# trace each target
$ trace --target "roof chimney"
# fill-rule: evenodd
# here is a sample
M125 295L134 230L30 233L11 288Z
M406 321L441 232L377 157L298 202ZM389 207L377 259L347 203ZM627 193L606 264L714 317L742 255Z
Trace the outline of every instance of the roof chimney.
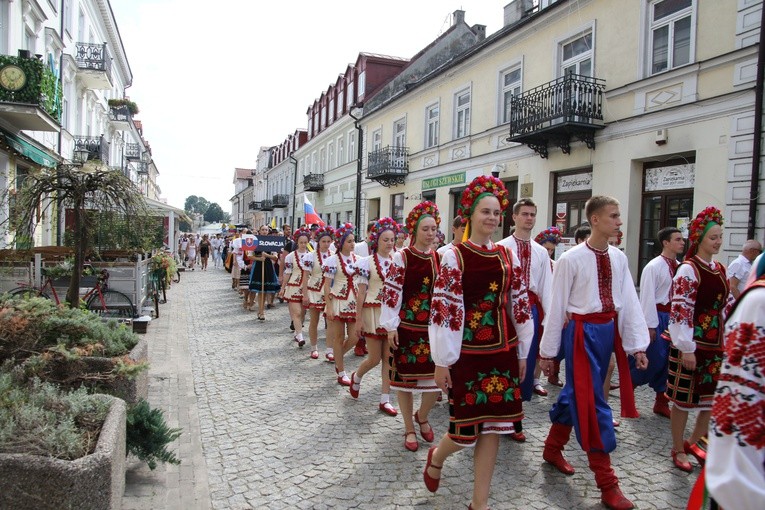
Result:
M504 8L504 26L507 26L516 22L527 16L529 12L533 10L534 7L533 0L511 0Z
M486 25L476 24L471 27L471 29L476 36L476 41L481 41L485 39L486 35Z
M465 11L463 10L455 10L453 13L453 26L455 26L460 23L464 23L465 21Z

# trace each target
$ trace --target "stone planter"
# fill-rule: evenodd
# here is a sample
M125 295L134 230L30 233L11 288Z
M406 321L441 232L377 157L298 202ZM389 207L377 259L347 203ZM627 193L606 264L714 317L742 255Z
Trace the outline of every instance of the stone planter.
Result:
M76 460L70 461L35 455L13 454L0 454L0 508L13 508L17 510L71 509L120 509L125 483L126 435L126 405L124 401L107 395L98 396L110 400L112 404L103 426L94 453Z

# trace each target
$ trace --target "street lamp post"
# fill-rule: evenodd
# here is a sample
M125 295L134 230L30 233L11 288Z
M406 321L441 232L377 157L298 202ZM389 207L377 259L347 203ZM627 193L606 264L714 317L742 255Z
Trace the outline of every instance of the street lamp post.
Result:
M361 232L361 194L363 147L363 129L360 123L360 117L353 116L353 110L361 110L361 115L363 115L363 103L356 103L349 111L349 116L354 119L354 124L358 132L357 149L357 167L356 184L355 207L355 217L356 237L358 240Z

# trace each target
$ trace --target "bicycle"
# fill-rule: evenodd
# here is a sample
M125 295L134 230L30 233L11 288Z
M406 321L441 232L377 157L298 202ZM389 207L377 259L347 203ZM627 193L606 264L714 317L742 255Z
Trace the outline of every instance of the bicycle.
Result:
M121 292L108 288L109 272L103 268L97 276L96 284L82 297L86 304L86 309L97 314L102 317L107 318L125 319L135 317L134 307L130 298ZM9 291L11 296L24 298L39 297L52 300L58 305L62 303L54 286L52 277L46 276L43 286L39 288L18 281L19 286ZM52 296L46 292L46 288L50 290Z
M167 303L166 292L166 270L164 269L155 270L151 272L149 278L148 295L153 300L154 306L154 318L159 318L159 304ZM162 297L160 300L160 290L162 293Z

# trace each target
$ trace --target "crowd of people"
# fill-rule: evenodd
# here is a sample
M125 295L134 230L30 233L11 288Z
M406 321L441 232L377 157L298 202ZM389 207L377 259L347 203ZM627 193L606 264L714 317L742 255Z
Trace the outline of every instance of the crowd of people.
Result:
M283 228L284 248L279 252L259 251L246 230L234 239L189 239L179 244L193 271L197 256L204 271L211 253L216 267L230 266L233 286L242 296L244 309L251 310L256 301L260 321L277 297L288 304L295 345L305 347L305 316L308 315L309 358L319 360L319 327L326 326L325 362L334 364L336 382L358 399L366 373L381 367L380 411L390 416L403 415L403 448L417 452L421 440L430 445L422 477L427 490L437 492L450 457L465 448L474 452L473 491L468 509L486 510L501 434L524 443L523 403L548 395L552 386L561 387L552 409L542 459L566 476L576 471L562 454L572 432L585 452L604 506L614 510L635 507L622 492L609 455L616 449L615 418L608 400L610 390L619 387L621 418L638 418L633 389L647 384L656 394L652 412L668 419L666 432L673 442L666 459L679 470L693 472L695 462L704 467L688 507L765 508L765 313L765 264L760 243L748 240L730 270L714 258L721 250L723 218L719 210L708 206L689 225L687 242L678 228L664 227L657 236L662 252L643 268L638 294L623 249L619 201L609 196L592 196L584 207L587 224L575 233L575 244L555 259L563 234L554 226L534 234L538 207L531 199L520 199L512 205L502 181L488 175L473 179L462 194L457 215L451 222L452 240L446 245L440 233L441 216L435 204L426 200L410 210L403 226L388 217L369 223L363 243L355 239L353 225ZM429 420L430 411L445 394L449 404L449 427L439 439ZM496 243L492 240L508 211L515 225L512 235ZM365 358L354 372L345 369L345 355L351 351ZM689 412L696 413L690 436L686 431ZM399 410L392 404L391 390L395 391ZM260 227L258 235L270 234L269 227ZM610 382L616 369L619 383Z

